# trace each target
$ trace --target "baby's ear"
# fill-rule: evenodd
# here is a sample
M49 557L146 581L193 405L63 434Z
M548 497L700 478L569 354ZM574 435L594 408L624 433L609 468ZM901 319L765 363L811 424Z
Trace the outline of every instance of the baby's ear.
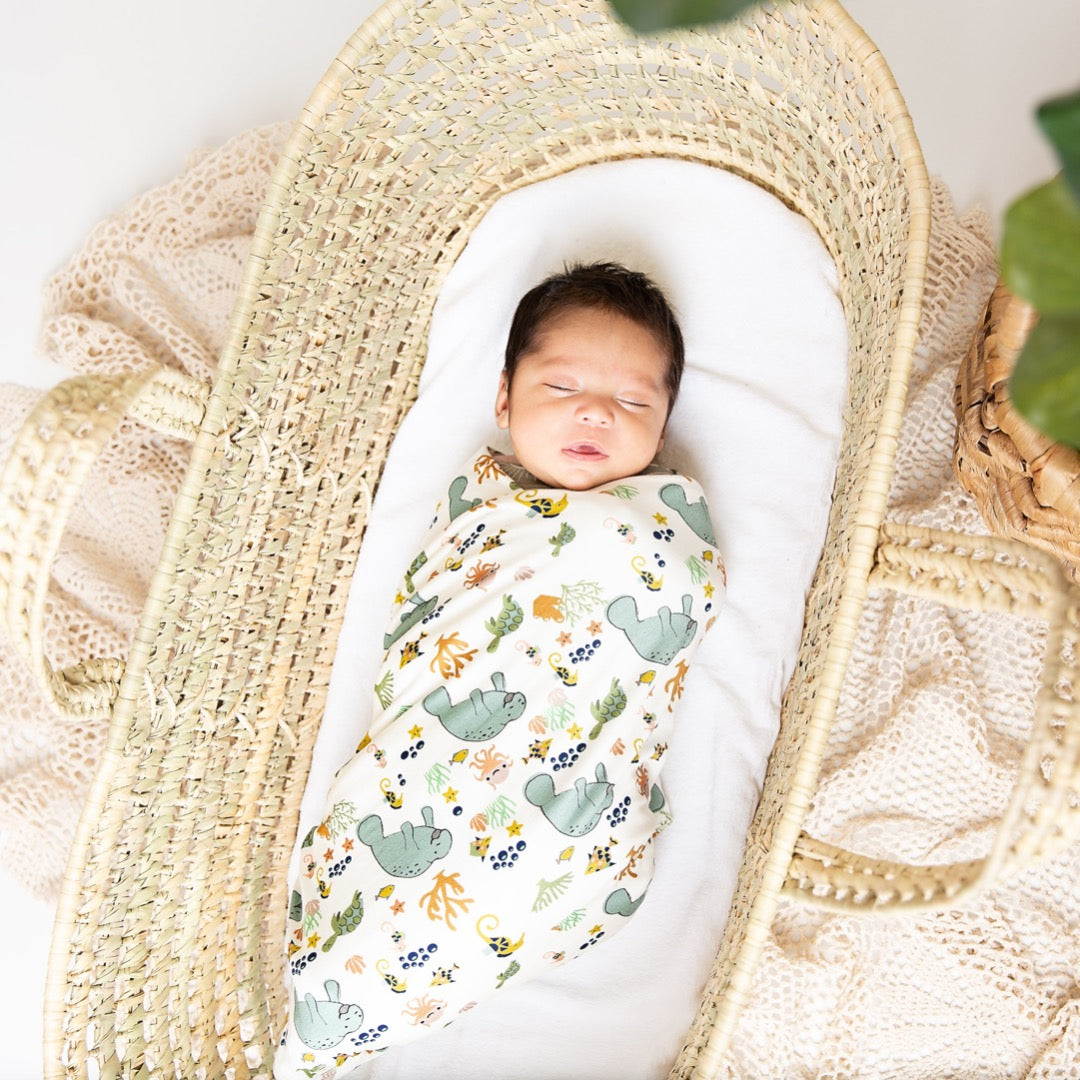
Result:
M495 405L495 417L497 426L501 429L507 429L509 425L509 396L507 375L505 369L501 373Z

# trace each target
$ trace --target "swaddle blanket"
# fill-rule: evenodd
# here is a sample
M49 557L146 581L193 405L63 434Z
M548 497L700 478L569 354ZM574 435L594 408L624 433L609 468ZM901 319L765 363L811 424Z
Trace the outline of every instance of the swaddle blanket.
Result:
M618 930L643 901L652 874L652 839L670 818L659 777L690 658L718 610L725 577L703 492L685 475L651 473L583 492L521 487L491 450L482 450L449 482L422 551L412 559L397 595L375 691L378 700L370 730L330 786L324 819L307 835L290 905L287 940L292 984L292 1009L274 1073L302 1077L444 1025L512 980L520 982L584 953Z

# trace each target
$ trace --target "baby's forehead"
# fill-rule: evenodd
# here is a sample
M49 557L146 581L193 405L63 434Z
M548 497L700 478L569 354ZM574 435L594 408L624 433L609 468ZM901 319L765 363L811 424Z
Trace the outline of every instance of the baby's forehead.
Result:
M611 331L617 333L621 330L645 336L655 347L654 351L663 367L667 367L673 360L670 347L661 333L644 319L639 320L623 312L610 308L575 305L549 313L534 326L520 355L544 351L553 346L573 347L574 343L587 341L596 334L604 335Z
M621 363L617 360L600 359L583 352L576 352L571 348L565 350L541 351L531 352L521 357L519 366L527 366L538 374L559 370L572 371L583 376L594 374L600 376L609 376L622 380L655 383L658 387L663 385L670 362L661 352L654 361L645 365L640 358L632 362Z

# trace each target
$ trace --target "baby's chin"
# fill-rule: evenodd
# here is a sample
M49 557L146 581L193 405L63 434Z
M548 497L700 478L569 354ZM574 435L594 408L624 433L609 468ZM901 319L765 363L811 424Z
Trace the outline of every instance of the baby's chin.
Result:
M545 486L572 491L586 491L622 480L632 474L609 468L603 468L600 462L590 465L570 463L561 467L545 467L544 463L536 462L532 464L519 456L518 462Z

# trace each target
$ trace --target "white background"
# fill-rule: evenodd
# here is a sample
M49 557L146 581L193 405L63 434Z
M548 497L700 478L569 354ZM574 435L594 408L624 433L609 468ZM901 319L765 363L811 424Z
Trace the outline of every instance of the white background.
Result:
M375 0L188 0L182 6L133 0L59 0L33 5L2 0L0 22L4 52L0 75L4 103L2 263L0 381L45 387L63 375L35 356L41 284L75 251L94 224L139 194L176 176L193 147L218 145L248 127L295 117L343 42L376 5ZM980 204L990 210L996 227L1010 198L1053 174L1056 163L1031 119L1035 102L1080 87L1080 2L1070 0L848 0L847 7L883 52L907 101L931 174L945 178L961 211ZM32 1080L40 1074L40 1001L52 912L0 873L0 890L6 901L5 963L9 988L0 1018L0 1079Z

